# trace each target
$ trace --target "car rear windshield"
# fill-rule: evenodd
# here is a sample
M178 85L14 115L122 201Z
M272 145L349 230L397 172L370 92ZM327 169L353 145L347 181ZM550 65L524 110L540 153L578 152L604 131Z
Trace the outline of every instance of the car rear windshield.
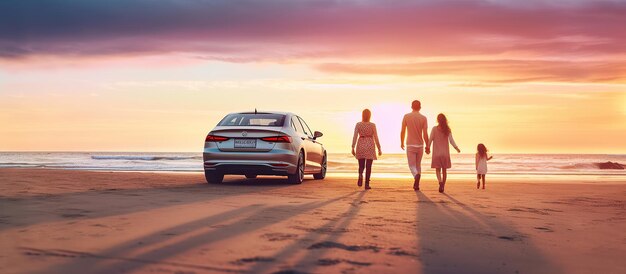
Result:
M217 126L279 126L283 127L285 119L285 115L279 114L268 114L266 113L262 114L245 113L241 114L230 114L225 117Z

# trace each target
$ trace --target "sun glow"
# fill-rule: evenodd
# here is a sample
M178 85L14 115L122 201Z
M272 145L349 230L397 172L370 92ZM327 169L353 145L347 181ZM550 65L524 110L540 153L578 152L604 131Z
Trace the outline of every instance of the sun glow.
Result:
M382 103L373 105L371 109L372 113L372 122L376 123L379 136L381 140L381 146L383 147L383 151L391 152L396 151L400 148L400 136L402 120L405 114L411 112L410 106L410 102L405 103Z

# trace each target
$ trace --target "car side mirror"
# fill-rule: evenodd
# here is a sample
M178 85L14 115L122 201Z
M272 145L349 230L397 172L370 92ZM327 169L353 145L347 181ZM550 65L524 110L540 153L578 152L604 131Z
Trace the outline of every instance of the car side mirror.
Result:
M314 139L318 138L323 136L323 133L318 131L315 131L314 134Z

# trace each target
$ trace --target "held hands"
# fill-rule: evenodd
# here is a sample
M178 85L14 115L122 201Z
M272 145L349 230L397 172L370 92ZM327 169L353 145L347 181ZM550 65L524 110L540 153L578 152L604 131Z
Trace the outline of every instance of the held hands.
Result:
M425 149L425 153L428 154L430 154L431 150L430 152L430 147L426 147Z

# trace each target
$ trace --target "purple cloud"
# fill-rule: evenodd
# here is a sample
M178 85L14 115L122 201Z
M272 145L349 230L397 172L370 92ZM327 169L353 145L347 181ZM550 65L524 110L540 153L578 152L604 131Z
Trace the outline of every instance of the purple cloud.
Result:
M44 1L23 0L0 2L0 58L11 59L27 56L47 55L70 56L94 56L118 54L158 54L174 52L196 53L207 58L244 60L310 57L418 57L522 53L540 55L580 55L615 54L623 52L626 36L623 28L626 24L626 2L599 1L552 5L541 2L532 2L523 6L512 3L481 1L355 1L337 1L323 0L301 1L284 0L250 1L239 0L217 1L186 0L180 1L117 0L107 1L80 1L60 0Z

